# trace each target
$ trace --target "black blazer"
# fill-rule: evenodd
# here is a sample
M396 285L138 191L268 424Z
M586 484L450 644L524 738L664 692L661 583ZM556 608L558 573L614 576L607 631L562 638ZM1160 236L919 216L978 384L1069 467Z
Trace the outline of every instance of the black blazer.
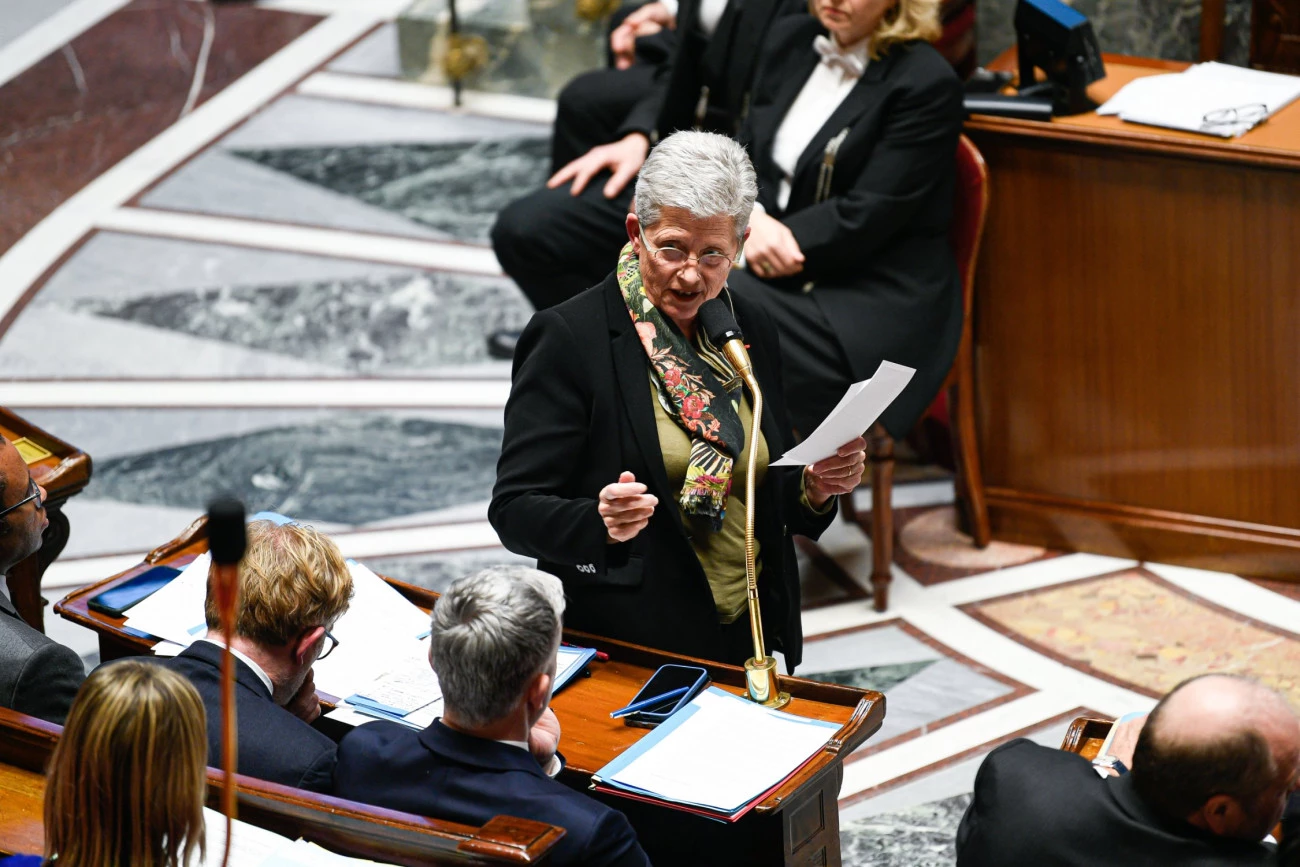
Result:
M341 741L333 794L351 800L450 821L480 825L501 814L561 826L567 831L546 862L557 867L648 867L649 863L625 815L547 777L531 754L516 747L456 732L437 721L421 732L392 722L380 721L359 726Z
M657 72L651 89L630 112L618 134L619 139L632 132L642 132L655 141L676 131L694 128L703 88L709 87L704 129L734 136L738 131L746 109L759 54L770 25L779 17L792 14L807 15L806 0L729 0L711 38L705 35L699 24L700 0L682 0L679 6L675 39L668 59Z
M1273 845L1220 838L1185 823L1169 823L1152 812L1133 789L1131 775L1103 780L1081 756L1017 739L990 752L978 771L972 802L962 820L957 833L957 867L986 867L1030 865L1045 867L1170 867L1223 867L1227 865L1273 865L1276 853Z
M329 793L338 744L274 702L265 685L243 661L235 659L237 729L237 772L268 781L321 793ZM178 656L160 663L188 678L198 691L206 709L208 732L208 763L215 767L221 766L223 753L221 743L221 667L224 649L207 641L196 641Z
M785 209L776 204L781 174L772 157L775 136L789 109L820 60L811 43L826 30L813 17L785 17L774 23L764 48L750 110L741 138L749 150L759 177L759 202L791 230L807 260L801 273L772 283L791 292L810 291L840 342L856 381L872 375L882 358L915 367L919 373L882 418L893 435L903 435L928 404L948 372L960 338L962 315L960 278L949 240L955 180L955 154L963 120L962 85L949 64L930 44L918 42L897 45L867 67L861 79L811 141L797 162L790 199ZM818 180L828 142L847 130L834 162L829 198L816 202ZM745 271L737 281L739 291L754 276Z
M85 670L81 659L73 650L57 643L23 621L6 594L0 591L0 706L60 725L64 724L74 698L85 677Z
M505 431L489 518L507 549L539 560L538 566L563 580L567 599L565 626L688 655L736 663L727 657L710 587L676 506L679 491L670 490L659 442L648 376L649 363L612 273L599 285L558 306L536 313L523 333L515 355L512 390L505 411ZM791 670L801 659L800 589L791 533L817 538L833 518L834 510L818 517L800 504L801 467L771 467L757 493L756 531L761 547L760 591L767 642L784 653ZM782 394L777 331L766 313L736 297L734 310L748 341L766 405L761 427L774 460L794 444ZM626 470L633 472L660 502L646 529L628 543L609 545L597 502L599 491Z

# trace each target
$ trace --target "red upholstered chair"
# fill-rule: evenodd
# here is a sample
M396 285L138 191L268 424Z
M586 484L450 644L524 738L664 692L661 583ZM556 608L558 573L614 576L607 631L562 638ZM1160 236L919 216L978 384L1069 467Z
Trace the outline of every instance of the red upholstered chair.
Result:
M988 173L986 163L974 144L963 135L959 140L957 152L957 177L954 212L950 238L962 278L964 315L962 334L956 358L941 390L940 401L946 396L951 421L958 507L977 547L987 547L991 538L977 442L974 405L973 287L976 264L988 203ZM893 555L894 530L891 498L894 463L894 441L877 425L868 435L868 453L871 466L873 567L871 579L875 611L886 611ZM857 521L850 496L840 498L847 519Z

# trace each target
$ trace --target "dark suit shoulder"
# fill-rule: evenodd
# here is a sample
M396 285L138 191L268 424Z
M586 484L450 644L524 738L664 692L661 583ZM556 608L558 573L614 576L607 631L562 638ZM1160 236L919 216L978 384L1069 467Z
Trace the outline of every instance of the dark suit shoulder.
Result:
M48 643L38 645L22 665L14 685L12 696L12 709L60 725L64 724L78 690L86 675L82 659L69 648L49 639Z

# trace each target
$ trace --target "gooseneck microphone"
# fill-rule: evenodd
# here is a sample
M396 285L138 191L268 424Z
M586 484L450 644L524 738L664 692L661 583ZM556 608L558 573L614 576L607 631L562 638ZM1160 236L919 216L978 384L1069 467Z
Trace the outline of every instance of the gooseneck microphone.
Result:
M226 817L226 837L222 863L223 867L229 863L236 806L237 729L234 690L234 657L230 645L235 633L235 626L238 616L238 565L244 555L246 547L245 511L242 503L232 498L219 498L209 504L207 520L209 551L213 562L211 590L215 595L225 638L222 671L222 740L224 784L221 803Z
M790 701L789 693L780 692L775 660L766 654L757 584L755 518L757 503L755 495L756 467L763 408L763 398L741 330L728 304L720 298L715 298L701 305L697 315L697 323L711 344L722 352L753 395L753 415L748 447L750 457L746 477L745 563L747 583L747 598L755 656L745 663L748 698L769 707L782 707Z

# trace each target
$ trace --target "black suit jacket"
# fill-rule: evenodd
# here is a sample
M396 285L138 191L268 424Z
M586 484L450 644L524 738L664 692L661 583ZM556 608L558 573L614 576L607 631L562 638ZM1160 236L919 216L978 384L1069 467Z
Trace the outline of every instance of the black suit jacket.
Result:
M507 549L539 560L539 567L560 577L567 592L566 626L692 656L727 661L724 641L710 587L677 508L678 491L670 489L659 443L649 378L649 364L612 273L599 285L558 306L536 313L523 333L515 355L512 391L505 410L505 431L489 518ZM834 510L818 517L800 505L801 467L771 467L757 493L756 531L761 547L762 574L759 581L765 632L770 645L782 650L791 669L801 660L800 589L791 533L817 538L833 518ZM766 399L761 427L774 460L794 444L782 393L777 331L766 313L737 297L733 307L750 346L756 375ZM626 470L632 472L660 502L646 529L630 542L610 545L598 509L597 494Z
M557 867L648 867L648 862L625 815L547 777L532 755L517 747L459 733L437 721L421 732L396 723L380 721L358 727L341 741L333 794L381 807L480 826L499 814L529 819L563 827L566 833L546 862Z
M739 129L748 102L760 48L773 21L784 15L807 15L806 0L729 0L711 38L705 35L699 24L700 0L682 0L679 6L675 39L668 59L657 72L654 85L629 114L618 134L619 139L631 132L642 132L655 141L679 130L696 127L697 110L703 91L707 87L707 111L703 128L734 136Z
M23 621L7 595L0 591L0 706L4 707L60 725L64 724L72 702L85 676L85 670L81 659L73 650L57 643Z
M237 726L237 772L272 782L322 793L329 793L338 744L274 702L265 685L245 663L235 659ZM223 648L205 641L197 641L178 656L160 663L188 678L200 694L207 714L209 764L218 767L222 764L221 729L221 669Z
M1271 845L1219 838L1185 823L1169 823L1152 812L1133 789L1131 775L1103 780L1081 756L1018 739L991 751L977 774L973 799L960 825L957 836L957 867L985 867L1031 865L1038 867L1093 867L1101 863L1113 867L1224 867L1228 865L1273 865L1276 852Z
M790 198L784 210L776 203L782 173L773 160L773 145L781 123L820 59L812 47L814 37L827 31L813 18L785 17L773 23L763 54L742 139L750 151L759 179L759 202L791 230L807 260L801 273L772 283L791 292L811 291L843 349L855 380L871 377L882 358L918 368L918 375L882 418L893 434L903 433L926 407L948 372L960 338L962 315L960 278L949 240L955 184L955 153L963 119L962 86L948 62L928 43L914 42L894 46L878 60L871 60L860 80L811 141L797 162ZM828 142L847 130L835 158L829 197L817 203L818 178Z

